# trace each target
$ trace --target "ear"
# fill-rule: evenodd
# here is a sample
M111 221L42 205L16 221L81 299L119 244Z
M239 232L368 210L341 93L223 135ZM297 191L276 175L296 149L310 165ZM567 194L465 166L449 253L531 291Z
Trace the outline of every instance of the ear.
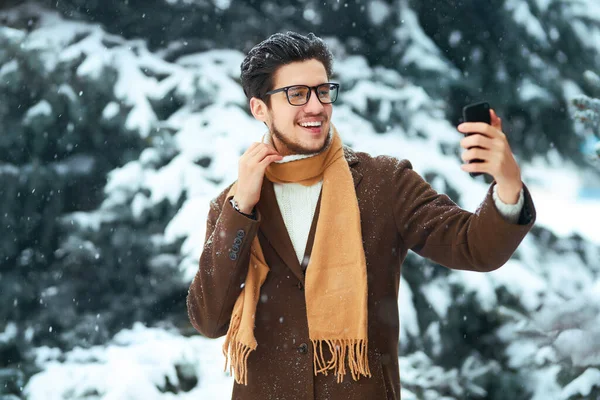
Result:
M253 96L250 100L250 109L254 117L258 120L266 123L268 116L268 108L265 102Z

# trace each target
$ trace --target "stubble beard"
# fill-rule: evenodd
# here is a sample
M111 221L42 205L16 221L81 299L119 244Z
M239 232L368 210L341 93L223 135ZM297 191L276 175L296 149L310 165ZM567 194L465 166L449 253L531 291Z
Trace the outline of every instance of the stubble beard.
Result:
M292 154L296 154L305 155L319 153L323 151L329 144L330 141L328 132L326 139L320 149L315 150L313 149L308 149L300 145L289 140L277 128L273 122L270 130L272 135L280 141Z

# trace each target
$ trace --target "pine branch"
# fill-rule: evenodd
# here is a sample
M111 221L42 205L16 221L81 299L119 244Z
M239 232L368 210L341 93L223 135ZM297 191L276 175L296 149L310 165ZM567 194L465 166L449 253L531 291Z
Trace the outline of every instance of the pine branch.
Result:
M584 78L587 83L591 86L594 91L597 91L599 97L600 95L600 76L599 76L595 73L593 71L587 70L584 74Z

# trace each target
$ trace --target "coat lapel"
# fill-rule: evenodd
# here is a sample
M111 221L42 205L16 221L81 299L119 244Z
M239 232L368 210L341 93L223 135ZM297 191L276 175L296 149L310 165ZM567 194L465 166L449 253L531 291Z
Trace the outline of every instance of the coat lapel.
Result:
M301 265L301 267L303 274L306 274L306 269L309 263L315 236L317 223L319 218L321 199L322 191L321 191L316 207L315 211L314 216L305 248L303 259Z
M277 202L272 182L265 178L263 182L261 197L257 205L257 207L262 217L262 222L259 228L267 239L271 246L298 279L304 284L304 273L307 266L307 262L301 265L298 260ZM344 155L349 164L353 179L355 188L356 188L362 179L362 175L356 168L358 160L354 152L345 146L344 149ZM319 197L306 246L304 260L308 261L310 257L316 231L316 227L320 209L321 197Z
M261 214L263 222L260 225L259 229L261 230L271 246L299 280L304 283L304 277L290 238L277 202L272 182L265 177L263 183L261 197L257 205L258 210Z

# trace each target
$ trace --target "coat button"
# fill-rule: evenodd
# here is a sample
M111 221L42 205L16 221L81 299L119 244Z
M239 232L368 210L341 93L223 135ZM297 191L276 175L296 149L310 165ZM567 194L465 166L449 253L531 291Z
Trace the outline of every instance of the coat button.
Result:
M242 238L246 235L245 234L244 230L240 230L242 229L238 230L237 235L238 237Z
M238 251L239 253L240 247L238 245L234 244L232 247L232 250L237 253Z
M301 289L301 292L304 288L302 282L298 282L297 286L300 291Z
M234 240L234 244L240 246L242 243L242 239L240 237L236 237Z
M229 253L229 258L234 261L237 259L237 253L232 251L232 252Z
M306 343L302 343L298 348L299 353L303 354L307 354L308 352L308 345Z

